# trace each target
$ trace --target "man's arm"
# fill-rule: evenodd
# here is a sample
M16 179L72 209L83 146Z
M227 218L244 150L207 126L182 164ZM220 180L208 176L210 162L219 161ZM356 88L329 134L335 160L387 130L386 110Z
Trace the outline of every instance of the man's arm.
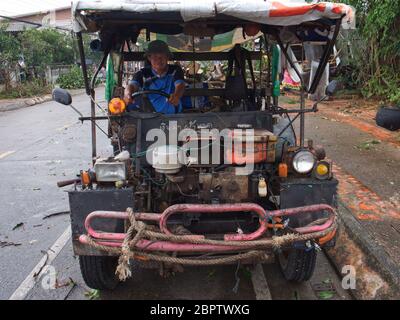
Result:
M141 70L137 72L136 72L132 79L128 83L125 89L124 94L124 100L127 105L133 103L132 94L135 92L140 90L140 87L144 86L143 85L143 75Z
M171 94L169 99L168 101L172 104L176 106L179 105L179 102L182 97L183 97L185 90L185 84L186 83L183 82L175 84L175 89L174 93Z
M169 99L168 101L175 106L179 105L179 100L183 97L185 90L185 86L184 75L183 71L181 67L177 67L174 78L174 82L175 88L174 93L171 94Z
M137 85L130 83L129 82L125 89L124 94L124 100L127 105L132 103L134 102L132 98L132 94L140 89L139 88Z

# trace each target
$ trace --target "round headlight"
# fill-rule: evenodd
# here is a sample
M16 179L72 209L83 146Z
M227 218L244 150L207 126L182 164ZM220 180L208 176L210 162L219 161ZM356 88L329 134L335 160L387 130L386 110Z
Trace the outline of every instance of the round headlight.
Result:
M293 167L296 172L303 174L309 173L313 168L315 164L315 159L314 155L310 152L305 150L301 151L300 151L294 156L293 161Z

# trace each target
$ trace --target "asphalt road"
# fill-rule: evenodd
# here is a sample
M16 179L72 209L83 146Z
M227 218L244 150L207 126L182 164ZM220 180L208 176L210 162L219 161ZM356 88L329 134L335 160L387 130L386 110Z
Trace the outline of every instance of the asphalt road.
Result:
M43 220L44 216L57 212L69 210L67 194L56 186L57 181L73 178L80 169L89 167L91 155L90 142L90 123L81 124L77 119L78 115L68 107L52 102L47 102L36 106L0 113L0 134L2 138L0 148L0 169L1 173L0 188L0 241L13 243L21 245L0 247L0 299L7 299L24 279L43 256L43 249L47 251L65 229L70 221L67 214ZM74 105L87 115L89 110L88 100L84 95L74 97ZM104 135L98 135L100 153L107 154L108 142Z
M51 102L39 105L9 112L0 113L0 135L2 139L0 147L0 242L0 299L8 299L33 270L69 225L69 216L65 214L43 220L46 215L58 212L68 211L68 200L65 191L56 187L56 181L72 178L82 169L89 168L91 155L90 142L90 123L81 124L77 120L77 115L70 108ZM132 279L122 284L113 292L101 292L99 298L108 299L256 299L251 270L244 267L229 266L216 268L187 268L185 272L163 279L155 269L137 269ZM348 293L341 289L340 279L325 256L321 253L318 258L317 267L314 277L308 282L301 284L290 284L284 281L276 265L268 265L263 268L273 299L321 299L321 292L330 291L330 282L335 289L332 299L350 299ZM46 278L34 279L33 288L26 291L26 299L88 299L89 290L84 284L80 274L77 259L73 255L70 240L64 245L51 263L56 273L57 289L49 290L46 286ZM108 140L102 133L98 133L98 154L107 155L111 153ZM75 107L85 114L89 112L88 98L84 95L73 97ZM232 290L238 284L237 291Z

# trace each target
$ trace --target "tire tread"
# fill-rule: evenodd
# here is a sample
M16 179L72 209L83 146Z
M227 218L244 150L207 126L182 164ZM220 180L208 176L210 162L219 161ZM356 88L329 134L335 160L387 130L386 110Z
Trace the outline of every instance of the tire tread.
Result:
M117 258L113 257L95 256L79 256L79 262L82 276L85 282L89 287L93 289L104 290L112 290L117 286L118 282L117 278L112 267L116 262Z

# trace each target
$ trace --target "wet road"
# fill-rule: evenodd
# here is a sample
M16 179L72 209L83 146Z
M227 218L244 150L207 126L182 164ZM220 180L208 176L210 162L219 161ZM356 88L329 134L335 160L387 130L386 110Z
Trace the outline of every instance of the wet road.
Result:
M43 104L18 110L0 113L0 134L2 138L0 146L0 169L1 173L0 186L0 240L3 244L0 248L0 299L7 299L43 256L43 252L51 246L65 229L70 221L68 215L62 215L43 220L44 216L57 212L69 211L67 194L56 186L56 181L74 178L80 168L88 168L90 163L90 127L88 123L82 124L77 120L78 116L70 108L52 102L48 102ZM74 105L80 109L84 114L88 114L88 99L82 95L74 98ZM107 140L99 134L99 153L107 154L108 144Z
M0 189L0 281L0 299L8 299L18 288L44 257L48 258L45 253L54 245L69 225L69 216L65 214L43 219L47 215L58 212L68 211L67 193L55 186L57 181L73 178L78 171L90 167L90 123L81 124L77 120L77 115L70 109L52 102L39 105L10 112L0 113L0 133L2 140L0 147L0 168L1 172ZM255 299L256 295L252 278L252 271L245 267L230 266L214 268L188 268L187 272L164 278L155 269L142 269L136 270L132 279L122 284L113 292L101 292L99 298L110 299ZM350 299L349 295L341 288L340 279L325 256L320 252L315 275L309 282L302 284L289 284L284 281L276 265L266 265L263 269L273 299L311 299L326 298L326 292L333 286L337 291L327 297L334 299ZM56 273L56 289L49 290L46 276L34 280L32 287L25 290L26 299L88 299L90 291L84 284L80 276L78 263L72 252L71 242L66 238L50 263ZM107 156L111 151L107 138L98 132L98 154ZM85 114L89 112L88 98L84 95L73 97L75 107ZM238 284L237 291L232 290ZM325 292L325 296L321 296L321 291Z

